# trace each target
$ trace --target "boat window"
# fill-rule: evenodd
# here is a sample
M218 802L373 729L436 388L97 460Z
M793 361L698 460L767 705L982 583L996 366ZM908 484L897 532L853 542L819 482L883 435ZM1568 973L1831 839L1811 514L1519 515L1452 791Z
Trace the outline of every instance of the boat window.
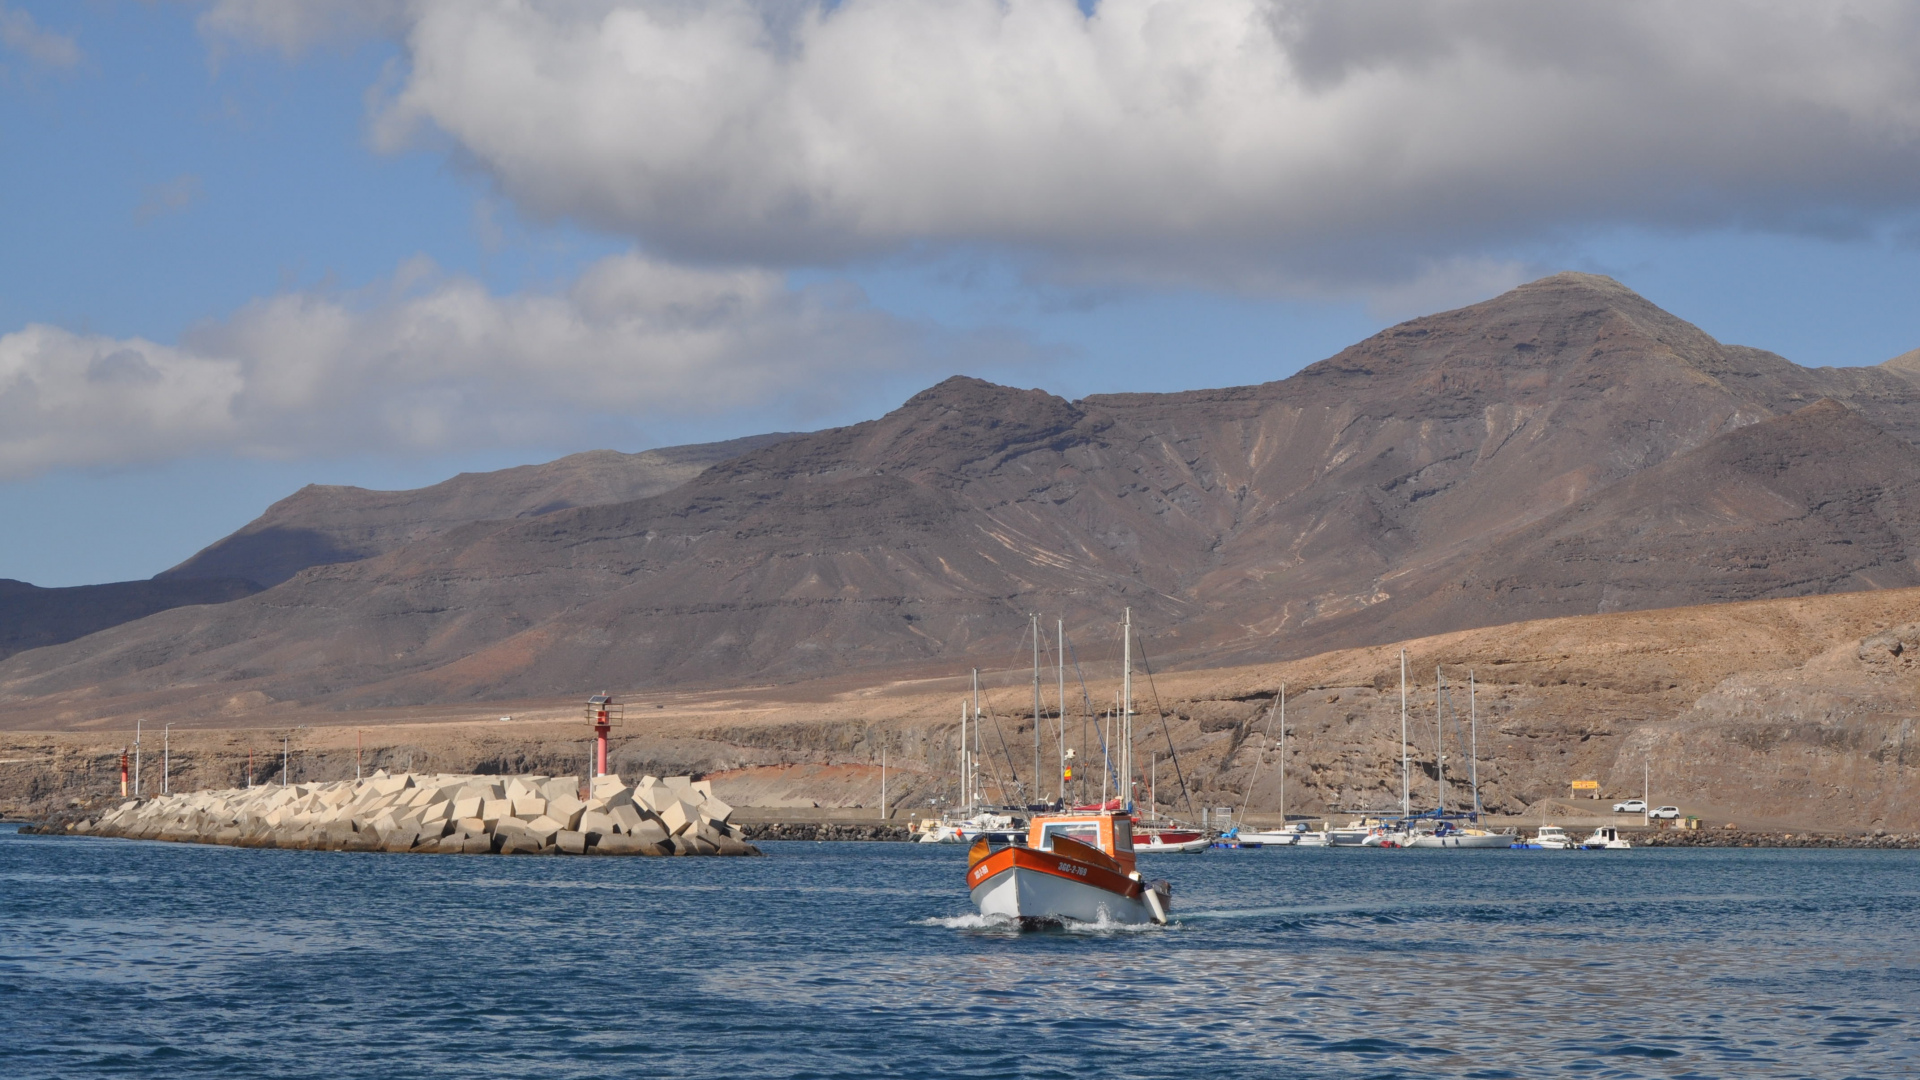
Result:
M1119 819L1114 822L1115 849L1116 853L1128 853L1134 850L1131 838L1131 821L1124 819Z
M1041 846L1042 850L1051 850L1054 836L1065 836L1095 848L1100 847L1098 822L1045 823L1042 830Z

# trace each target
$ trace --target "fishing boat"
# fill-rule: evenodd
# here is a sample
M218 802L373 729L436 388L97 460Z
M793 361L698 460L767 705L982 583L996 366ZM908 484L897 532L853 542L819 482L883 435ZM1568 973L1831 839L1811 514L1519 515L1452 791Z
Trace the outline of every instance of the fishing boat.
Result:
M1172 887L1165 881L1145 881L1137 869L1129 814L1125 810L1035 816L1023 845L996 846L984 836L970 847L967 880L972 900L983 916L1011 919L1028 928L1071 921L1083 923L1164 924L1169 920Z

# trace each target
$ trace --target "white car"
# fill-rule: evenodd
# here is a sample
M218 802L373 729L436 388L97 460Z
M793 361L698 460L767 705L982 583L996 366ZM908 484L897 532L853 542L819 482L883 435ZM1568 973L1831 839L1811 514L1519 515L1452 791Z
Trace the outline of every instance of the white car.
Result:
M1663 806L1650 811L1649 817L1657 819L1676 819L1680 816L1680 812L1678 808L1674 806Z
M1645 813L1648 809L1646 801L1639 799L1633 799L1614 804L1613 813Z

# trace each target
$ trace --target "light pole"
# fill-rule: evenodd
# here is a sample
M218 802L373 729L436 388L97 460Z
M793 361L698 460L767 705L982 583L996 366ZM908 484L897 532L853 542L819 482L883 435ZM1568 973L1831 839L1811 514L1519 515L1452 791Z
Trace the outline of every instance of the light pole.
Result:
M170 722L163 725L163 795L170 794Z
M134 747L134 797L139 799L141 791L141 727L144 719L136 719L136 737Z

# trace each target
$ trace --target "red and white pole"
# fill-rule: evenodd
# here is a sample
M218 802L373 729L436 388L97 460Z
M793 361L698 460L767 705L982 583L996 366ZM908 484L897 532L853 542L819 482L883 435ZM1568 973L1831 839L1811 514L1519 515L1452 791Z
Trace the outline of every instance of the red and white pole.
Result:
M608 710L602 708L597 711L595 722L595 729L597 740L597 759L596 776L608 774L608 749L610 726Z
M123 748L120 765L120 777L121 795L124 799L128 794L129 781L128 756L127 751Z

